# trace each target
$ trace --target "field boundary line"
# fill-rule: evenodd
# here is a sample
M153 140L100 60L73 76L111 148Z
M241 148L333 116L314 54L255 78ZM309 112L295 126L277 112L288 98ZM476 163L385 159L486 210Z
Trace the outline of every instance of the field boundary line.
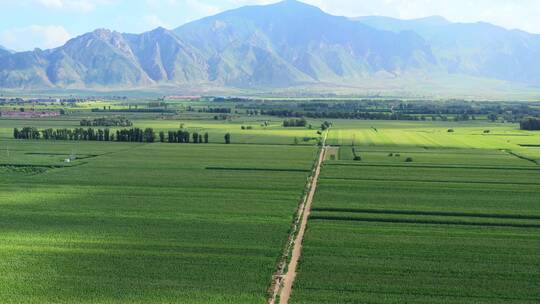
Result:
M488 181L466 181L468 180L463 181L443 180L427 180L413 179L409 180L403 179L395 179L373 178L360 178L338 177L323 177L320 179L329 180L339 180L356 181L361 182L361 181L384 182L398 182L421 183L436 183L459 184L479 184L502 185L520 185L527 186L536 185L540 185L540 183L524 182L510 182Z
M517 170L540 171L540 168L533 166L513 166L506 167L484 166L468 165L464 164L450 165L442 165L420 164L399 164L367 163L360 164L358 163L353 163L352 161L348 161L345 163L328 163L328 166L365 167L381 167L404 168L414 168L437 169L452 169L475 170Z
M307 188L307 193L303 198L297 212L297 216L290 233L288 242L284 252L283 259L280 263L277 273L274 275L270 290L271 295L268 301L269 304L283 303L287 304L291 295L294 281L296 277L297 268L301 253L302 245L310 213L313 200L316 190L322 164L324 162L326 154L326 141L328 136L329 130L327 130L321 143L321 147L312 174L308 180Z
M458 221L425 220L402 218L374 218L358 217L336 216L317 215L309 218L314 221L318 220L327 221L335 221L356 222L379 223L402 224L430 225L465 226L488 227L511 228L529 228L540 229L540 224L524 223L512 223L502 222L498 223L492 222L476 222Z
M325 207L321 208L313 208L312 212L324 212L347 213L357 213L380 214L403 215L426 216L462 217L506 219L535 220L540 220L540 215L511 214L496 214L459 212L429 211L399 210L366 209L354 208L332 208Z
M530 158L517 153L510 150L505 150L508 154L518 158L524 160L531 162L537 165L540 165L540 163L535 159Z

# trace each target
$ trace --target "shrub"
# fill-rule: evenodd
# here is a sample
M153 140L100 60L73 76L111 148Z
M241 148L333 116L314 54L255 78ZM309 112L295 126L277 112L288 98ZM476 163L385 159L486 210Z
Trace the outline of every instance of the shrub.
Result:
M283 127L306 127L307 125L307 120L304 118L300 118L298 119L292 119L284 120L283 123Z
M450 133L454 133L455 132L454 129L448 129L447 132Z
M354 156L353 160L356 161L362 161L362 157L358 155L357 155L355 156Z
M407 157L405 160L405 162L410 162L408 163L413 162L413 158L411 157Z

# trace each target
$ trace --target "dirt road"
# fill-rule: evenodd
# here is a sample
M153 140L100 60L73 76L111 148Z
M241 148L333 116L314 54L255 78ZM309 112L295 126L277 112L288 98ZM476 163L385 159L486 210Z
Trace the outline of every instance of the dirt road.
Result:
M288 304L292 291L293 284L296 277L298 262L300 258L302 249L302 245L311 209L314 196L316 192L321 166L325 158L326 150L325 141L326 143L326 136L323 144L315 170L309 192L303 212L299 231L295 240L290 262L288 266L288 272L283 277L283 287L280 294L280 304Z

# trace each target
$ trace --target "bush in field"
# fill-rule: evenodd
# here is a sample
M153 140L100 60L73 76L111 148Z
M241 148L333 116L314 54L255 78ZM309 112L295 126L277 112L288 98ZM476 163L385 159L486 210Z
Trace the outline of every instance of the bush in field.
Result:
M447 132L449 133L453 133L456 131L453 129L448 129Z
M324 131L331 127L332 125L332 123L327 121L325 121L325 122L321 124L321 130Z
M413 162L413 158L411 157L407 157L405 160L405 162L409 162L407 163Z
M304 118L294 118L296 119L292 119L284 120L283 125L283 127L306 127L307 125L307 120Z
M231 142L231 135L230 133L226 133L224 137L225 141L225 144L230 144Z

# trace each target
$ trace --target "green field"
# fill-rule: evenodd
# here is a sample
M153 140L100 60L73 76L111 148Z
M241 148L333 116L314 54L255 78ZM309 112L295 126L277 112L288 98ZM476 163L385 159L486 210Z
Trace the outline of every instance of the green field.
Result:
M2 162L42 165L47 169L25 171L16 167L4 167L0 173L0 274L0 295L2 303L203 303L263 303L270 280L284 243L316 150L308 147L266 146L248 145L244 146L95 143L62 143L10 142L10 157L3 156ZM79 155L91 155L62 168L46 167L63 161L62 153L67 155L75 148ZM223 168L231 170L212 170L206 168ZM29 154L39 150L39 155Z
M505 126L490 127L502 135L487 138L475 134L486 126L444 126L404 124L401 130L396 123L367 122L379 130L349 127L331 131L330 138L335 142L350 142L349 146L341 146L338 161L327 161L323 169L304 244L302 260L291 303L538 303L540 299L540 216L540 168L536 162L538 155L514 144L522 135L526 141L539 142L538 135L514 130ZM357 155L361 155L362 161L353 162L352 141L354 136ZM450 135L444 130L452 127L457 131ZM519 157L512 153L521 153L529 159ZM403 161L409 157L414 160L409 163Z
M214 119L214 114L187 110L191 106L236 107L232 104L173 103L174 115L155 113L94 113L91 108L125 109L127 103L95 101L66 106L68 114L55 118L17 119L0 117L0 275L0 303L265 303L273 275L283 253L296 212L317 154L323 119L309 119L313 127L283 128L283 118L263 115L253 116L236 109L226 120ZM461 122L423 121L371 121L335 119L327 141L336 148L337 159L325 161L307 232L299 271L291 303L538 303L540 299L540 181L540 132L519 131L517 123L491 123L484 120ZM210 144L141 143L12 139L14 128L79 128L79 120L124 115L138 128L153 128L155 132L184 129L190 132L209 132ZM60 105L40 106L40 110L62 109ZM231 133L232 144L224 145L224 134ZM64 160L74 156L76 160L68 163ZM144 105L145 100L130 103Z

